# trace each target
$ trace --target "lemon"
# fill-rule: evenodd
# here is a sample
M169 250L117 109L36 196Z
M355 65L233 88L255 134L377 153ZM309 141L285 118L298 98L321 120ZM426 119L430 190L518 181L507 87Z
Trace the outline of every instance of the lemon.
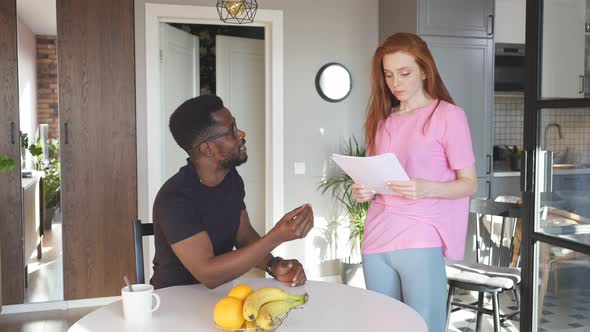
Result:
M232 288L228 294L228 296L230 296L234 297L243 301L253 292L253 290L250 286L243 284L239 284Z
M223 328L233 329L237 329L241 327L244 322L242 311L242 301L234 297L228 296L219 300L216 304L214 310L214 322L219 326Z

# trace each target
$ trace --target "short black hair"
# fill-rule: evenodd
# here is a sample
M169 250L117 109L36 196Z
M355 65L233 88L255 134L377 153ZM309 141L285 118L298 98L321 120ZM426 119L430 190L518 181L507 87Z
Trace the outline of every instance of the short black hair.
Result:
M224 109L223 101L220 97L213 95L203 95L189 99L182 103L172 114L169 121L169 128L174 139L178 145L190 154L190 150L196 141L203 139L207 135L214 124L211 114L220 110Z

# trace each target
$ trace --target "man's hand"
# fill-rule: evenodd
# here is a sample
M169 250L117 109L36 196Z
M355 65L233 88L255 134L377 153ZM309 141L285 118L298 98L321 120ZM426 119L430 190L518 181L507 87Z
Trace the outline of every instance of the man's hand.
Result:
M281 243L297 239L304 238L314 226L314 220L313 211L311 205L305 204L295 209L284 215L281 219L273 228L269 233L273 233Z
M271 270L277 280L287 283L292 287L302 285L307 281L306 276L303 267L299 261L295 259L289 260L281 260L276 262L271 266Z

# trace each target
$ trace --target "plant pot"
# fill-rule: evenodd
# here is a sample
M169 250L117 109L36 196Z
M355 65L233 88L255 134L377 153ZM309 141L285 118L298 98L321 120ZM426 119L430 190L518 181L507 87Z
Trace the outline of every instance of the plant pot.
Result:
M45 213L43 223L44 230L51 230L54 216L57 208L56 206L51 206L53 207L49 207L45 208Z
M343 260L341 263L341 276L343 284L349 285L362 288L365 288L364 276L361 262L357 262L353 263Z

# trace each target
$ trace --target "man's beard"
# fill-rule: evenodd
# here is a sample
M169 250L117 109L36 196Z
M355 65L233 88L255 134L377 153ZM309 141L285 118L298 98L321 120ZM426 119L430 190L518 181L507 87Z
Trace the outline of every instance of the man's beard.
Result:
M235 153L228 157L228 158L221 161L221 167L225 168L226 169L230 169L238 166L243 164L248 161L247 160L248 158L247 153L244 153L244 156L242 156L241 147L245 145L246 142L244 138L240 147L240 150L236 153Z
M247 160L248 158L246 154L243 158L239 154L237 155L233 155L227 159L221 161L221 167L225 169L230 169L238 166L243 164L248 161Z

